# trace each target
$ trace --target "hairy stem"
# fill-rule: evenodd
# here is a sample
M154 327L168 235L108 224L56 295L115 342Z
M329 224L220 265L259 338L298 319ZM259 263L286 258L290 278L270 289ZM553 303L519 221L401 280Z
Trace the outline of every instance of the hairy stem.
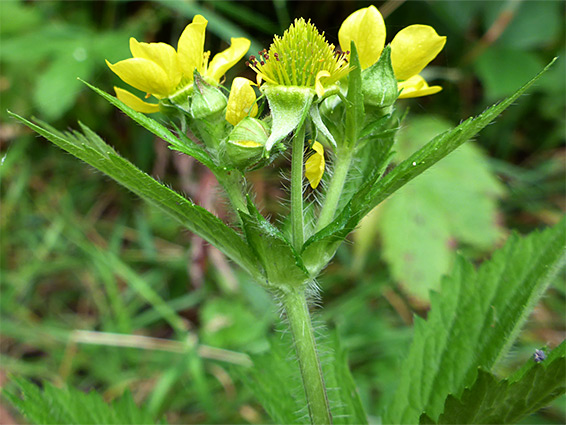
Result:
M292 234L292 243L294 248L298 251L300 251L304 242L304 226L303 203L303 170L304 142L305 128L303 123L297 130L293 139L292 146L291 190L291 212Z
M313 329L304 290L305 289L293 287L281 295L281 300L283 305L291 328L296 352L299 362L303 385L308 405L309 413L312 424L332 424L332 418L326 393L325 385L316 346Z

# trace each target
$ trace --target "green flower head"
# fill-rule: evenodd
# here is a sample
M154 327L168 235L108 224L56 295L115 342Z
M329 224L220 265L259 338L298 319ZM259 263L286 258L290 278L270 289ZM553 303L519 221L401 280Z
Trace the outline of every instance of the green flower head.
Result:
M268 85L281 86L294 86L315 89L320 98L324 93L325 88L333 84L349 73L349 69L346 54L335 49L334 45L328 43L325 38L310 21L299 18L284 33L282 37L276 36L268 51L259 52L259 57L251 56L248 65L258 74L258 81L265 81Z

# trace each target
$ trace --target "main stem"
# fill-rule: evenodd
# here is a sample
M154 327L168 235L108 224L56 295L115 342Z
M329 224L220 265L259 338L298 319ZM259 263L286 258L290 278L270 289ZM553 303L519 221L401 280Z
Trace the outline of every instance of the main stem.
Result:
M316 227L316 232L327 226L333 220L338 203L340 199L352 159L352 153L353 149L347 148L341 148L336 154L336 162L334 167L334 171L325 199Z
M292 234L292 243L294 248L300 252L304 242L304 227L303 204L303 165L305 128L303 123L296 131L292 144L292 157L291 180L291 212Z
M308 406L310 418L312 424L332 424L332 419L326 394L325 386L321 368L317 352L313 329L307 304L304 289L294 287L287 291L281 296L281 300L286 313L293 336L295 348L299 362L300 369Z

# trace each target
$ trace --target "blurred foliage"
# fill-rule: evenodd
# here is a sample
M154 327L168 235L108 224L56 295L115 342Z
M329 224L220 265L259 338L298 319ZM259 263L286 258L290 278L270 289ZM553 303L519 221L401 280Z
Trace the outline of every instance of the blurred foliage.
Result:
M231 266L216 251L99 174L31 134L7 117L7 108L24 116L37 115L61 130L81 120L140 167L228 220L214 180L201 166L167 150L164 145L78 82L77 76L109 91L120 82L103 63L127 58L129 36L146 41L174 41L196 12L210 19L206 48L214 52L223 49L231 36L250 36L253 52L269 45L273 33L281 33L295 17L310 18L335 45L340 22L353 11L372 3L366 1L300 2L137 1L133 2L1 1L0 6L1 238L0 243L1 385L10 385L10 374L99 392L109 401L130 389L137 404L145 404L154 417L166 412L169 423L264 423L270 420L245 382L249 379L247 354L266 357L279 319L277 308L264 291ZM372 421L387 402L411 340L413 314L425 315L428 308L426 290L406 286L419 278L424 262L406 262L408 232L429 255L428 273L433 260L442 264L427 280L434 287L438 275L448 271L456 249L479 261L491 252L513 228L523 232L557 222L566 210L565 175L566 58L564 3L556 1L511 1L477 1L375 2L385 16L389 42L399 29L416 22L430 25L449 38L444 52L427 71L426 78L445 87L439 95L402 103L410 112L396 150L402 158L418 146L419 140L410 131L437 132L464 119L518 88L554 57L560 56L553 68L519 102L479 135L474 146L465 146L431 171L442 180L431 186L425 173L407 193L391 198L376 215L375 231L357 246L343 246L319 283L322 289L320 320L339 334L365 408ZM507 374L525 362L540 345L558 346L566 330L566 279L562 274L539 304L509 359L500 368ZM273 167L250 174L260 205L276 219L282 218L280 168L289 166L283 159ZM566 408L563 398L524 423L564 423ZM137 337L126 347L94 338L116 333ZM227 75L227 83L236 75L252 76L242 63ZM416 215L429 217L431 226L417 226ZM290 350L284 345L274 352L285 360ZM297 375L286 390L297 396ZM90 341L74 330L93 331ZM437 244L437 255L429 254Z

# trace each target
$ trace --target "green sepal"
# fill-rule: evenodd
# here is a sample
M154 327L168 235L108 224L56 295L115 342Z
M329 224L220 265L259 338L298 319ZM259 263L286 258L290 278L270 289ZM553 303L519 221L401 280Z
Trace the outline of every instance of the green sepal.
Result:
M191 103L191 116L197 120L208 118L223 112L227 105L227 100L225 95L217 88L207 83L195 68L194 75L194 88Z
M304 285L309 281L309 274L300 256L278 228L274 226L259 213L252 201L248 197L248 206L249 214L242 211L238 211L242 221L246 239L264 268L265 282L259 282L269 289L278 289L285 290L289 288Z
M271 134L266 143L266 151L269 152L274 144L282 140L303 124L312 103L315 94L314 90L306 87L288 86L276 86L264 84L261 89L267 98L273 119L272 123Z
M362 72L362 91L364 95L364 101L366 105L376 108L382 112L377 115L383 115L389 113L392 106L398 97L398 87L396 78L391 63L391 50L390 46L386 46L383 51L379 60L374 64Z
M361 66L355 44L352 40L351 44L350 63L351 72L348 75L348 88L346 108L346 120L345 143L352 147L357 141L359 132L363 122L364 116L364 101Z
M195 69L194 74L194 88L190 107L192 119L190 125L195 131L207 147L213 154L217 153L220 141L225 138L228 125L225 119L225 111L227 103L226 96L217 88L207 83Z
M321 116L319 109L319 104L313 104L310 109L309 114L312 121L316 128L334 148L337 148L337 145L336 141L331 133L324 123Z

